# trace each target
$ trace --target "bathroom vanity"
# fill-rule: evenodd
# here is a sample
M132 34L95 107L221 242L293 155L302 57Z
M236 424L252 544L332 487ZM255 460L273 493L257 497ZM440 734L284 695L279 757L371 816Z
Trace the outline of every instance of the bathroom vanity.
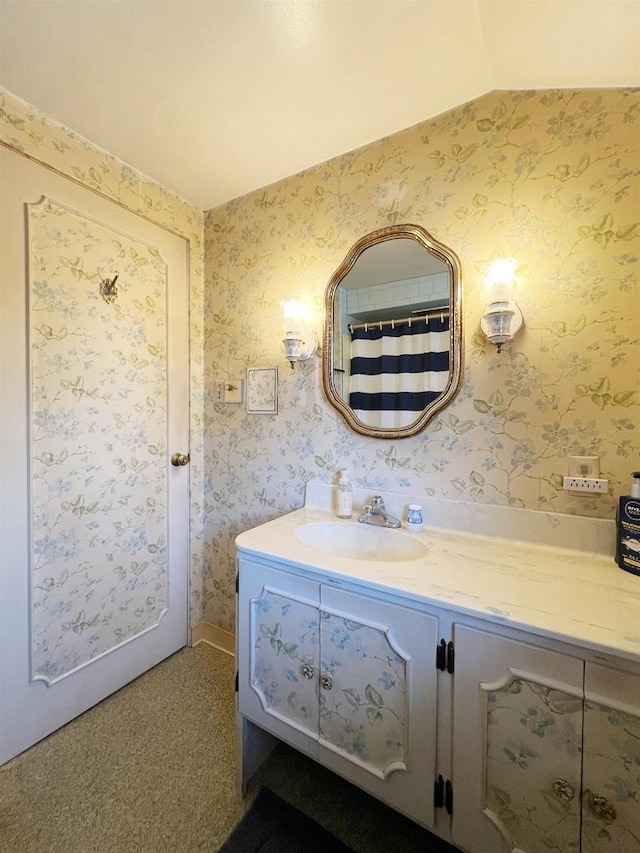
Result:
M374 492L355 490L353 521L337 520L331 511L333 486L309 484L305 507L238 536L238 619L237 623L239 784L243 788L277 741L283 740L468 853L549 853L640 853L640 579L619 570L613 561L613 524L606 521L424 500L426 529L418 534L357 524L357 510ZM406 504L420 499L383 492L389 510L403 517Z

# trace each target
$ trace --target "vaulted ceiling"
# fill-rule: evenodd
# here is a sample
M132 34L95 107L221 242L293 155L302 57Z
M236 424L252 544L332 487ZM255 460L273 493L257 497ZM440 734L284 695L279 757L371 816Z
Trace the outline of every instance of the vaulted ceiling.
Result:
M209 208L426 119L494 89L640 86L640 0L0 0L0 85L205 210Z

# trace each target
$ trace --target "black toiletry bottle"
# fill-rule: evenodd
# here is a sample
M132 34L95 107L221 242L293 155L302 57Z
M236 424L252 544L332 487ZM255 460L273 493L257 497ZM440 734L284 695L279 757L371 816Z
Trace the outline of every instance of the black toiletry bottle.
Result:
M632 477L631 494L620 498L616 517L617 527L616 552L616 561L621 569L640 576L640 472L633 472Z

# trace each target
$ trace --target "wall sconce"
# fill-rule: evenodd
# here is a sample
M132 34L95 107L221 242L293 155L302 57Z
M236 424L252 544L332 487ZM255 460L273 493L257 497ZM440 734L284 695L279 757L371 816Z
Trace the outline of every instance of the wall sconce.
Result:
M310 319L310 313L298 300L287 300L280 303L283 310L283 326L285 330L283 342L286 357L290 364L293 372L296 362L306 360L312 357L317 350L318 344L317 336L308 324Z
M481 329L489 341L497 346L499 353L503 344L511 340L524 324L524 319L521 311L514 298L517 286L514 276L514 271L517 265L517 260L513 259L495 259L490 265L487 276L484 281L484 288L487 300L487 306L481 318Z

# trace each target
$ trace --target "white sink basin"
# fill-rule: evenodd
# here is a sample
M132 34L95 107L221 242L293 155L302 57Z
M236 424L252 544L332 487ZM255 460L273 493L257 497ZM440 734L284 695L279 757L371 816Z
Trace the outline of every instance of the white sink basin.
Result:
M295 529L295 535L304 544L319 551L338 556L361 560L388 562L415 560L427 554L427 548L422 542L409 536L401 531L357 523L321 522L304 524Z

